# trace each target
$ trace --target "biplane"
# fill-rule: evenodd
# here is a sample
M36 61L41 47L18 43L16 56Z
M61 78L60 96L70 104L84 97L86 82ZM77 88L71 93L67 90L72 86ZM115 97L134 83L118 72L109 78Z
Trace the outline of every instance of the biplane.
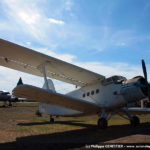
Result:
M24 47L4 40L0 38L0 65L6 67L17 70L37 76L44 77L44 84L42 88L37 87L33 85L21 84L17 85L13 90L13 95L22 98L26 98L40 103L39 106L39 111L50 115L50 122L54 122L54 116L91 116L96 114L98 117L98 127L102 129L107 128L108 122L115 113L123 117L125 116L130 122L132 126L137 126L140 122L139 118L133 114L143 114L150 113L150 109L144 109L128 108L127 104L140 101L144 98L148 97L150 100L150 84L148 83L147 74L146 68L144 60L142 60L142 65L144 76L137 76L133 78L128 80L122 76L115 75L108 78L102 75L80 67L63 61L55 58ZM65 94L61 94L56 91L53 82L51 78L75 85L79 87L73 91Z

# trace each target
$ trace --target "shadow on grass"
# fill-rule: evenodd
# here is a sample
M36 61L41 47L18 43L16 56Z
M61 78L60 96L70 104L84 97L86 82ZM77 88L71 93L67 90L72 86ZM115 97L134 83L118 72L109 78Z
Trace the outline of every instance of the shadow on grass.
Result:
M20 106L15 105L11 106L0 106L0 108L8 108L19 107L23 107L23 108L28 107L32 107L35 108L33 107L38 108L37 106L31 106L33 105L29 106L31 105L27 106Z
M46 150L51 149L71 149L83 147L87 144L95 144L100 143L119 138L137 134L150 135L150 123L143 123L139 126L135 128L131 128L130 125L115 125L111 126L104 130L99 130L96 125L88 125L81 122L65 121L61 121L63 122L57 122L54 124L61 124L82 126L86 128L81 129L77 129L75 130L62 132L49 134L37 135L30 136L17 138L15 142L8 143L2 144L0 145L0 149L21 149L25 150L26 149L30 149L34 150L34 149L38 150L42 149Z
M37 122L23 123L18 123L19 126L28 126L39 125L43 125L50 124L48 125L55 124L60 124L61 125L62 124L67 125L78 126L88 128L92 128L97 126L89 124L82 123L82 121L77 121L71 120L69 121L55 121L55 123L50 123L49 121L41 122Z
M28 126L39 125L43 125L50 124L50 122L48 121L44 121L46 122L35 122L23 123L19 123L16 125L23 126Z

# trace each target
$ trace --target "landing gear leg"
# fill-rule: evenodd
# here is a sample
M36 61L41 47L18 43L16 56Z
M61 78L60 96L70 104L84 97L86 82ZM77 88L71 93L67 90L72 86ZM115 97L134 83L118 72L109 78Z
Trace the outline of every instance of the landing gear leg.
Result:
M42 114L38 109L35 114L37 117L42 117Z
M7 106L12 107L12 104L9 100L9 105Z
M101 116L98 120L98 128L101 129L106 129L108 125L108 122L106 118L105 111L103 108L102 111Z
M6 107L7 106L7 102L5 101L2 106L2 107Z
M54 119L50 114L50 123L54 123Z

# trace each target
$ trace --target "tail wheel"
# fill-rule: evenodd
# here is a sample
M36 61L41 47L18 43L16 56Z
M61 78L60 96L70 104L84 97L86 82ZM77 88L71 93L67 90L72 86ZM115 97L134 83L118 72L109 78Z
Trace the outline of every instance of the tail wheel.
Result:
M42 113L41 112L40 113L38 109L35 114L36 114L37 117L42 117Z
M11 103L7 106L12 107L12 104Z
M138 117L137 116L133 116L132 119L131 121L130 119L130 122L131 126L135 127L139 125L140 123L140 121Z
M107 120L104 118L100 118L98 121L98 127L99 129L103 129L107 128L108 124Z
M54 118L50 118L50 123L54 123Z

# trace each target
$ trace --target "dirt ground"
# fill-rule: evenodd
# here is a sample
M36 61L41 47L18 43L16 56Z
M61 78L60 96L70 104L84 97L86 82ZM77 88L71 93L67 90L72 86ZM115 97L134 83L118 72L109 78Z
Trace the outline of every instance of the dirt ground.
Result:
M31 104L25 103L27 104L16 104L15 107L9 108L4 108L0 107L0 150L5 149L19 149L17 150L24 149L67 149L84 149L87 144L113 143L150 143L150 115L141 116L141 125L135 128L129 126L128 121L127 121L115 115L109 123L109 127L105 130L101 130L97 128L97 118L96 116L76 118L56 118L54 124L49 124L49 115L43 115L43 117L38 117L34 115L37 109L37 104Z

